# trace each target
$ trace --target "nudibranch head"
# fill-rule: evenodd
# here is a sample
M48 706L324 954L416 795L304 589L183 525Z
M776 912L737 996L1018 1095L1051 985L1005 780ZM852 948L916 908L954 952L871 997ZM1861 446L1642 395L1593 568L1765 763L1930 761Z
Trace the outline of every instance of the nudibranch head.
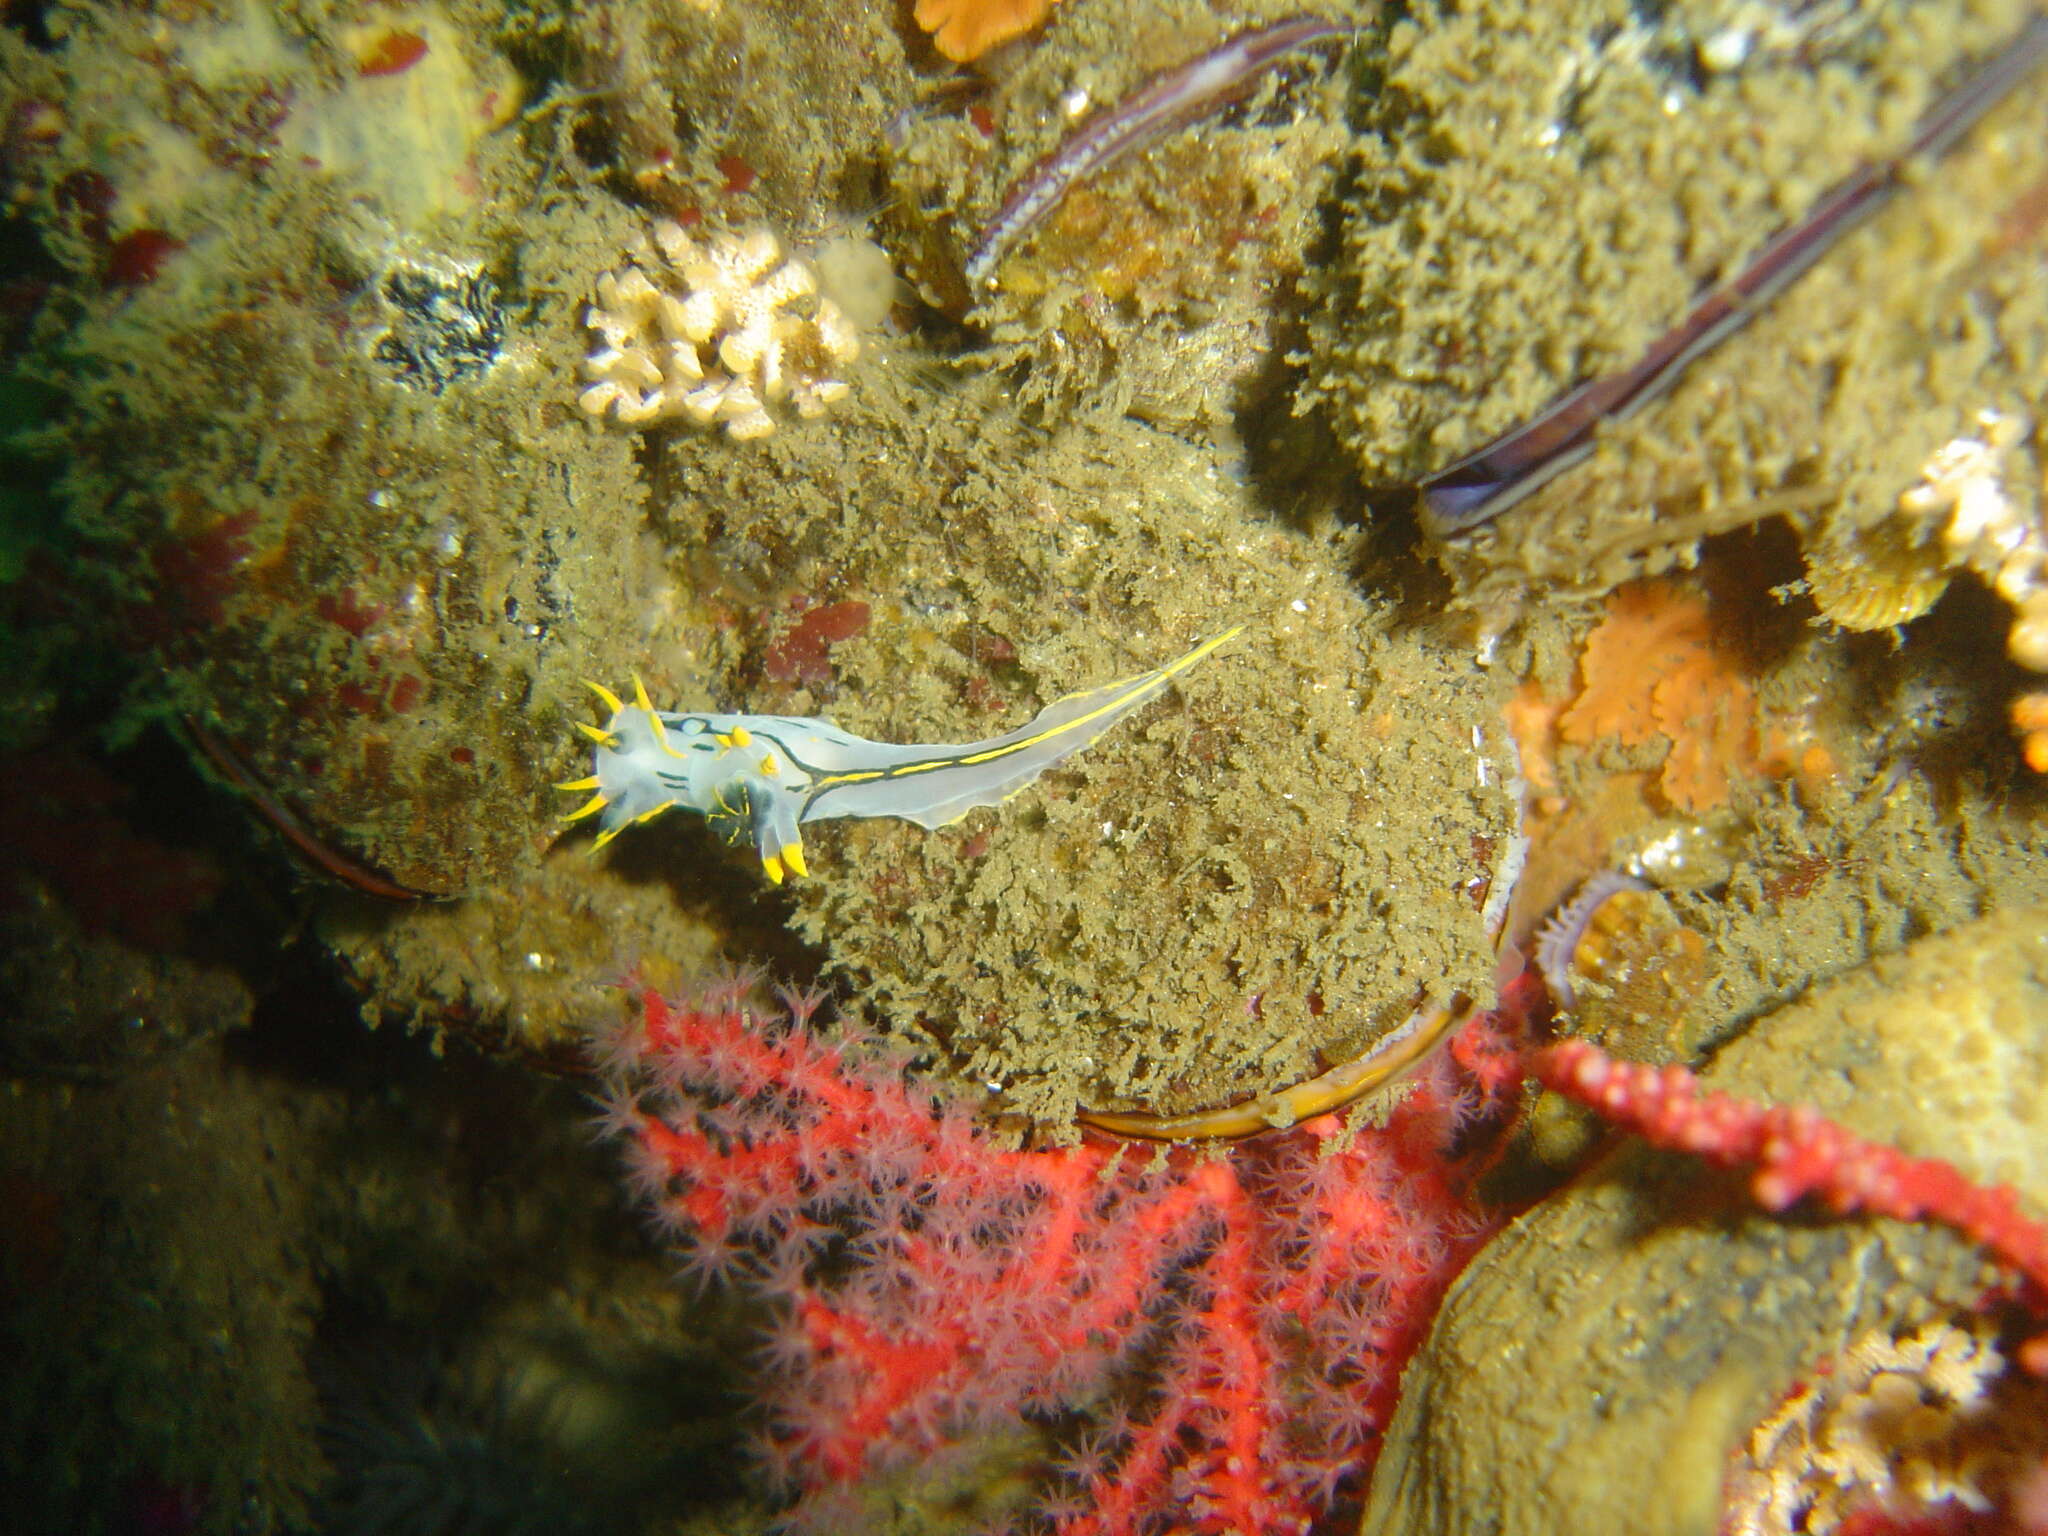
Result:
M699 811L726 842L736 846L751 835L770 881L781 883L786 873L809 874L797 825L809 776L794 765L773 736L758 736L736 717L675 714L656 711L637 676L631 706L596 682L588 684L610 711L605 726L579 726L595 745L592 775L556 786L566 791L592 792L590 799L564 819L571 822L598 815L599 831L594 847L601 848L628 826L650 820L674 806Z

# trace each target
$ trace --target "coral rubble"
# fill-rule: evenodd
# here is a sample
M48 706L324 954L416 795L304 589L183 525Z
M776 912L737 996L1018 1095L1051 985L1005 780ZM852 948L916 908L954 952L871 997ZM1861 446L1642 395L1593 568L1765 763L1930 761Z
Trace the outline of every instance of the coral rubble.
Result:
M679 417L701 426L720 425L732 440L757 439L776 430L770 407L786 406L803 418L816 417L848 393L843 373L859 357L860 343L852 325L830 299L820 296L816 277L807 263L786 257L770 232L716 233L700 242L671 220L661 220L651 233L665 265L659 285L636 266L603 275L585 319L602 343L583 363L584 376L593 381L578 398L584 412L634 426Z

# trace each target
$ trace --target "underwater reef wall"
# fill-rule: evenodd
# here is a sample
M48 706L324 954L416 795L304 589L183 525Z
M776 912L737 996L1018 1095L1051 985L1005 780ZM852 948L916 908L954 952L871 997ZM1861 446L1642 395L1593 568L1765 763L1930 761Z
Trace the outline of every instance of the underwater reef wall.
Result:
M591 1072L590 1026L623 980L664 991L750 967L820 990L1017 1166L1142 1163L1090 1140L1112 1114L1237 1131L1436 1022L1486 1011L1524 949L1546 962L1567 1029L1635 1062L1688 1063L2040 1192L1987 1138L2032 1136L2038 1107L1986 1096L2037 1076L2028 1022L1963 986L2037 1001L2048 662L2048 241L2042 19L2012 0L1778 7L1714 0L1654 7L1066 0L970 61L920 5L802 1L79 4L16 7L0 24L0 224L38 263L34 301L1 287L0 337L43 390L61 533L0 590L7 624L47 603L102 663L0 695L22 793L0 823L0 936L38 953L0 965L0 1061L27 1080L195 1081L275 1016L274 978L208 928L291 940L284 966L341 974L364 1016L470 1039L516 1074ZM1679 1445L1688 1518L1715 1510L1717 1467L1815 1361L1882 1346L1949 1360L1985 1268L1939 1232L1758 1216L1698 1169L1640 1151L1608 1158L1485 1253L1462 1285L1395 1421L1374 1519L1632 1524L1659 1444ZM725 842L752 806L566 827L620 700L924 747L937 762L1225 633L1232 641L1016 795L933 829L882 816L808 825L795 862ZM1636 409L1595 413L1579 460L1512 506L1462 525L1432 495L1450 466L1585 383L1620 377L1787 233L1824 256ZM1587 1154L1594 1131L1538 1097L1528 1137L1499 1149L1506 1186L1530 1191ZM292 1255L288 1319L262 1341L303 1451L309 1259ZM1158 1154L1182 1178L1284 1155L1287 1187L1320 1179L1324 1120L1287 1143ZM207 777L171 792L140 755L130 800L83 766L98 743L143 738ZM747 1320L671 1297L644 1328L739 1356ZM1999 60L2013 66L1980 123L1936 144L1925 123ZM425 1204L382 1223L450 1274L472 1260ZM1884 205L1833 245L1806 222L1868 171ZM1214 1255L1197 1220L1147 1293L1176 1306ZM1047 1441L1010 1424L986 1481L1015 1496ZM149 822L215 809L205 858ZM593 1260L592 1334L625 1283ZM1577 1440L1585 1475L1557 1478L1547 1435ZM724 1446L728 1404L674 1412ZM546 1223L524 1187L506 1193L511 1225ZM279 1508L317 1471L279 1458ZM1355 1113L1381 1131L1401 1081Z

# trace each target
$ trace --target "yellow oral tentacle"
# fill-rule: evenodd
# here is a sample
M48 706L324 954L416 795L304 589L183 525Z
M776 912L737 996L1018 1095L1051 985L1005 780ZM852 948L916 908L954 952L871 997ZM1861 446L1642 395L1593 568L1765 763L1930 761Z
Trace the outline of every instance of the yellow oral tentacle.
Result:
M601 793L595 795L586 803L561 818L563 824L573 823L599 812L609 803L608 797Z

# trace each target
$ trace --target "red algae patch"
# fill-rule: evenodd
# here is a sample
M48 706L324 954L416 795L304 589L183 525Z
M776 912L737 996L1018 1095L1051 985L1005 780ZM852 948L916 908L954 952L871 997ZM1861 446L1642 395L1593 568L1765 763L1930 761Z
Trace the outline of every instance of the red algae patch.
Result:
M807 608L797 622L769 645L762 663L767 676L775 681L815 685L829 683L834 678L830 654L831 646L866 632L870 621L870 605L860 600L845 600Z
M356 50L359 74L368 78L399 74L417 64L429 51L428 41L417 32L393 28L363 40Z

